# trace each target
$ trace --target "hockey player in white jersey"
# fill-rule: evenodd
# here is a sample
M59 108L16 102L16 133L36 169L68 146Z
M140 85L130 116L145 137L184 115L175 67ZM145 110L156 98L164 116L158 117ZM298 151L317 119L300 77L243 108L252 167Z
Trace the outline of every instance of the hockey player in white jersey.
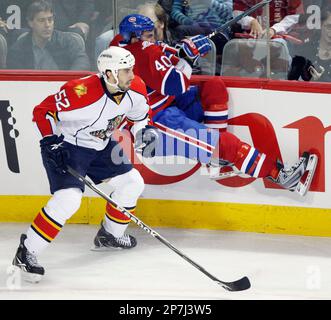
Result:
M134 56L124 48L110 47L102 52L98 59L99 74L68 82L61 87L58 93L50 96L33 109L33 120L36 124L42 137L40 141L42 159L48 178L52 196L48 202L38 213L26 233L21 235L20 244L12 264L22 269L25 279L32 282L38 282L44 274L44 268L37 263L37 258L55 238L66 222L79 208L84 190L84 184L68 173L66 169L69 165L81 175L88 176L96 184L103 182L111 184L114 190L110 197L119 205L133 213L138 198L144 189L144 182L139 172L132 165L115 139L112 139L112 133L124 123L132 122L131 131L135 138L136 148L140 149L145 157L152 157L158 134L154 127L149 125L147 96L145 84L141 79L133 74ZM104 220L94 240L96 249L119 248L133 248L136 244L136 239L124 232L131 220L108 203Z

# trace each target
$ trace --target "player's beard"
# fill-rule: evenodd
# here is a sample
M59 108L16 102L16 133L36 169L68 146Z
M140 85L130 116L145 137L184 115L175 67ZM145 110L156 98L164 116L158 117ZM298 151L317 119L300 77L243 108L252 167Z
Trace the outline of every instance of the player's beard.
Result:
M128 91L131 85L132 81L130 80L131 81L127 81L124 85L120 84L117 86L119 87L121 91L125 92Z

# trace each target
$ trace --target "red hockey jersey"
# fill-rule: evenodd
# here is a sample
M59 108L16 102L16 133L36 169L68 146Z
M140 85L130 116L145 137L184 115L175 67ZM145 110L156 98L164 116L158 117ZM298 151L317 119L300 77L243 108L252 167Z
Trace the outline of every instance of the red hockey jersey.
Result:
M302 1L300 0L275 0L270 3L270 24L271 26L276 23L279 23L285 16L289 15L298 14L303 12ZM248 9L252 6L260 2L260 0L234 0L234 10L244 11ZM263 12L263 8L255 11L252 16L256 17L257 16L261 16Z
M270 27L272 27L277 34L285 34L289 33L294 26L298 23L299 19L299 14L303 13L303 6L301 0L275 0L270 3L269 7L270 19ZM249 30L253 17L257 18L264 29L267 23L265 14L263 16L263 9L259 9L250 16L245 17L238 22L244 30ZM236 16L250 7L259 2L258 0L234 0L234 16Z
M121 35L117 35L109 45L124 47L134 55L135 61L134 73L144 79L148 90L148 97L151 108L154 113L161 110L167 106L173 101L175 96L186 92L189 86L189 78L181 71L176 68L179 59L170 53L168 56L164 53L164 47L147 41L139 41L135 43L126 45L121 43L122 38Z

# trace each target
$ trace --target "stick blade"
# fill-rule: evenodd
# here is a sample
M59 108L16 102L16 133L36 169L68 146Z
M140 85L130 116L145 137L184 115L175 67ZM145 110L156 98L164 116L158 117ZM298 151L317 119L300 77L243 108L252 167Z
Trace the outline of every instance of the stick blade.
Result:
M251 286L249 279L246 277L244 277L240 279L233 282L226 282L218 281L219 284L225 289L229 291L241 291L249 289Z

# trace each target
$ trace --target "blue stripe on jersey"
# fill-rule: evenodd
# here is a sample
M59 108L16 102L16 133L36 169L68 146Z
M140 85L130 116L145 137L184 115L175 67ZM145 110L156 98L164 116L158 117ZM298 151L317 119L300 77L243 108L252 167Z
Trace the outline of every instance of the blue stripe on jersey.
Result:
M213 121L218 120L226 120L228 119L228 115L224 115L226 116L204 116L204 120L208 120L206 121L210 120L212 121L215 120Z
M248 172L253 164L259 153L259 151L255 149L255 150L246 168L245 173L249 173Z
M179 71L175 68L173 68L166 78L166 79L163 80L165 84L164 87L164 94L167 95L176 96L181 94L185 91L185 87L183 88L185 85L184 78Z

